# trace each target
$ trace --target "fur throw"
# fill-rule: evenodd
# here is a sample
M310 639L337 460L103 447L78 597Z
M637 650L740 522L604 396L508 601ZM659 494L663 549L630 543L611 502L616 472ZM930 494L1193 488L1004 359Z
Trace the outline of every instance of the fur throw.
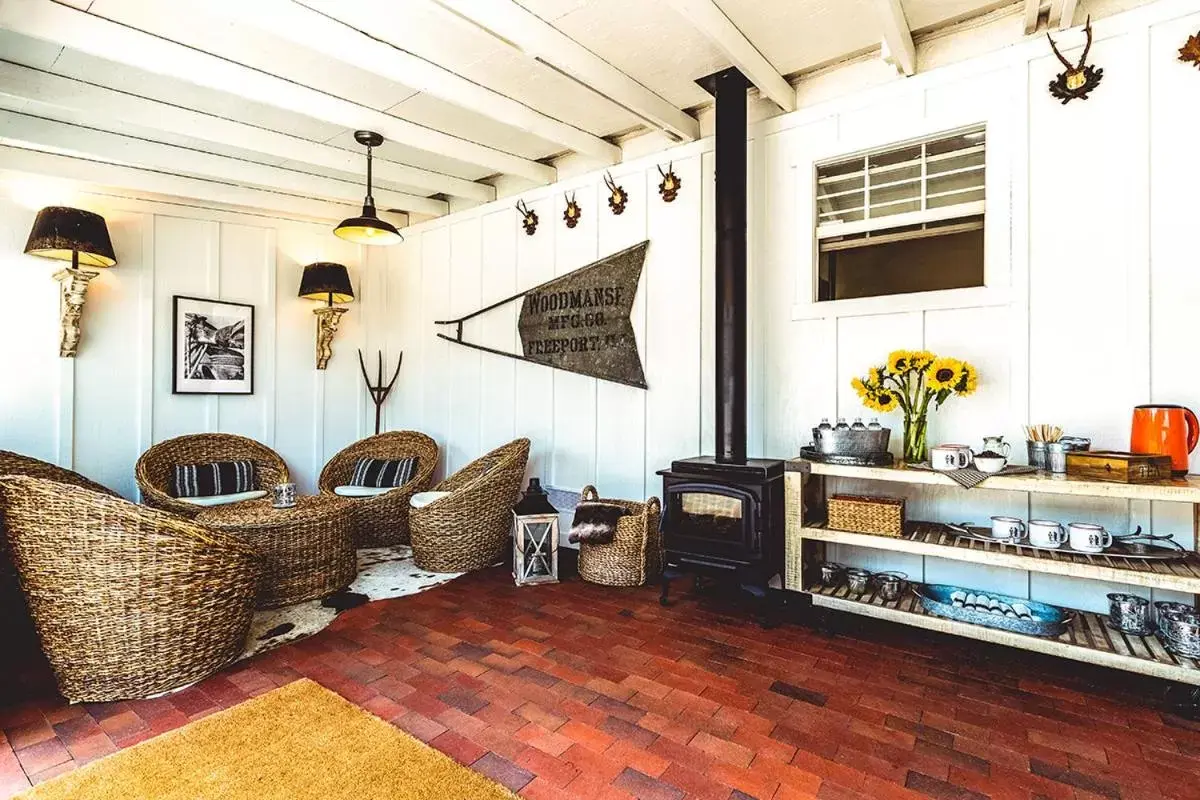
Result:
M611 503L584 501L576 506L573 522L568 538L569 543L607 544L613 541L619 519L628 513L623 506Z

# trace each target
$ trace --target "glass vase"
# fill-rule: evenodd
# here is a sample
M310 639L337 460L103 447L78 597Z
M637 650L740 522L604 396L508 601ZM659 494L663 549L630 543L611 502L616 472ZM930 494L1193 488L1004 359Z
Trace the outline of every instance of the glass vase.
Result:
M927 413L916 415L905 415L904 426L904 438L903 459L906 464L918 464L926 462L928 458L927 433Z

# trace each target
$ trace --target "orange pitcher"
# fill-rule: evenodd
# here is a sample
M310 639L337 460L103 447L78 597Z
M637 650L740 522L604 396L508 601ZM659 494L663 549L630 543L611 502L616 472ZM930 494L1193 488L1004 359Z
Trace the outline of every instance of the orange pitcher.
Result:
M1133 413L1130 446L1130 450L1135 453L1163 454L1172 456L1172 472L1177 475L1187 474L1189 467L1189 455L1195 448L1200 437L1200 422L1190 409L1177 405L1143 405L1135 407Z

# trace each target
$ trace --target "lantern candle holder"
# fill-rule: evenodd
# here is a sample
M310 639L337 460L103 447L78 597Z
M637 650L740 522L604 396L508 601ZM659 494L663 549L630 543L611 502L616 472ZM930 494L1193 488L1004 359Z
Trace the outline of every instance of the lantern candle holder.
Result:
M513 577L517 586L558 582L559 513L549 501L548 494L542 487L538 478L531 478L528 487L514 509L513 550Z

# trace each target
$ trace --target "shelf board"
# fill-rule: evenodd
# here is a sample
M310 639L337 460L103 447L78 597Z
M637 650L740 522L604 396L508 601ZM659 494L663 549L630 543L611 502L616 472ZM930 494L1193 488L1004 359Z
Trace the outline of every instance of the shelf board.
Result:
M1200 685L1200 660L1169 654L1154 636L1142 637L1123 634L1107 627L1105 615L1075 610L1072 624L1066 633L1055 639L1024 635L942 618L928 613L914 594L910 593L893 602L885 602L873 593L852 597L844 586L832 588L816 584L807 589L815 605L941 632L1148 675L1168 680Z
M1000 567L1200 594L1200 556L1189 554L1188 558L1175 561L1141 561L1115 558L1103 555L1090 555L1016 547L1003 543L960 539L939 523L909 522L904 537L890 537L838 531L822 526L807 526L800 529L802 539L914 554Z
M1181 478L1146 484L1130 484L1096 481L1065 475L1038 472L1027 474L990 476L979 488L1051 494L1117 498L1122 499L1200 503L1200 475L1189 475ZM798 459L787 462L787 469L792 472L810 471L812 475L956 488L962 488L946 475L933 471L902 467L862 467L825 464Z

